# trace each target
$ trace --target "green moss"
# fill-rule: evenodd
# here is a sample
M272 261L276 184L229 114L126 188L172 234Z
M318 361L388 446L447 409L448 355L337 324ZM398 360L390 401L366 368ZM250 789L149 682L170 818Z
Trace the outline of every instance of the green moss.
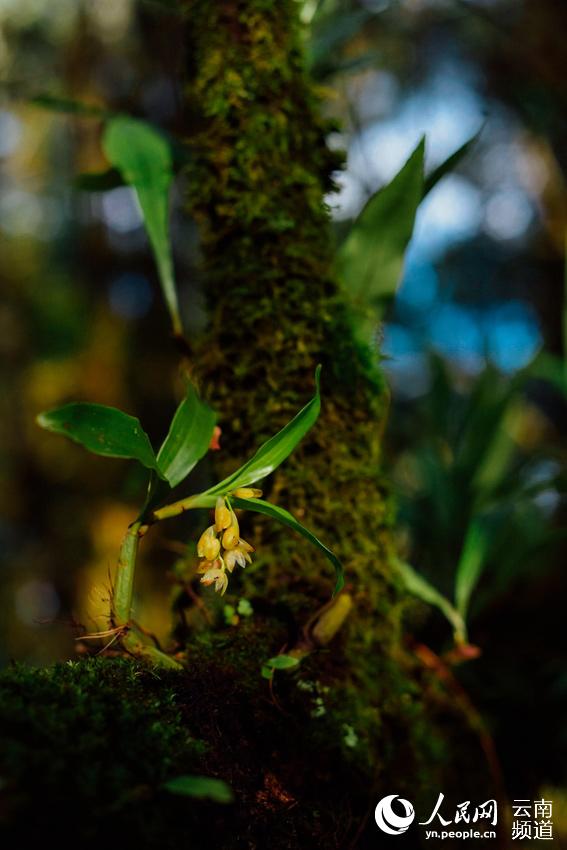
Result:
M168 778L194 771L204 746L184 728L171 677L162 677L127 660L90 659L58 665L47 670L32 670L19 665L3 672L0 678L0 773L1 779L0 836L18 843L10 846L39 846L48 838L57 845L70 846L92 846L104 835L108 838L114 830L130 834L133 844L140 847L175 847L175 837L185 833L185 827L176 813L176 802L160 792L160 785ZM172 833L160 840L164 817L172 817Z
M393 510L381 471L381 443L389 397L379 366L379 353L358 343L333 270L334 246L324 194L333 189L333 176L342 158L325 144L331 126L321 115L321 95L304 73L296 0L235 0L225 3L187 0L188 61L187 108L193 131L187 141L191 152L187 196L189 209L199 225L211 325L195 350L192 374L221 417L223 451L215 458L217 475L224 476L294 415L312 394L315 365L322 362L322 412L316 427L266 485L267 498L286 507L334 549L345 565L347 588L354 600L353 610L329 654L318 657L321 677L330 675L348 704L348 717L333 703L328 713L353 727L368 744L374 772L394 774L398 745L414 776L429 750L430 735L410 676L402 661L400 620L405 598L390 561L393 549ZM329 599L333 579L327 563L304 543L265 519L245 514L240 521L244 536L256 547L255 565L231 579L231 588L287 609L297 635L318 606Z
M394 665L385 655L374 654L365 666L350 670L345 664L343 636L331 652L324 649L309 656L292 673L277 673L271 684L261 677L261 664L290 639L290 625L280 611L269 611L230 629L201 636L190 646L188 672L155 671L126 659L87 659L38 671L19 666L0 672L0 839L8 846L32 847L47 840L62 848L105 846L111 842L143 849L190 847L194 850L257 848L317 850L346 847L382 795L395 792L412 800L421 811L427 810L433 789L455 790L464 798L482 786L490 797L490 780L479 754L478 738L463 724L462 713L436 676L418 664L410 677L404 658ZM168 794L159 788L165 780L188 773L219 777L234 790L235 804L225 806ZM447 738L454 752L467 753L467 770L447 781L454 756L448 756ZM376 831L370 815L362 847L375 847ZM380 701L368 699L378 683L384 689ZM400 838L399 847L415 846L416 836L412 834L408 845Z
M272 686L260 675L261 661L273 655L289 635L283 620L269 615L227 631L206 635L192 644L188 673L157 672L125 659L90 659L37 671L18 666L0 674L0 838L14 846L33 846L47 837L61 847L97 847L115 840L122 845L143 848L191 846L197 850L218 846L228 850L251 847L296 848L338 848L363 818L375 797L387 792L392 781L399 793L411 787L420 768L407 737L407 724L424 724L418 691L402 683L404 715L393 705L361 707L355 681L346 680L340 649L329 658L323 651L310 657L293 674L277 673ZM187 773L221 777L234 788L235 804L227 806L171 796L159 788L165 780ZM383 660L375 658L371 674L383 676Z
M188 28L188 112L194 131L188 140L193 162L187 172L189 209L200 225L211 324L195 353L194 375L221 416L223 456L216 465L219 476L231 469L288 420L312 393L315 364L323 363L323 410L316 428L268 484L269 498L294 512L343 558L356 603L361 635L380 635L381 645L397 641L396 585L390 566L392 512L381 483L381 436L387 404L387 391L377 366L378 354L358 344L333 273L333 243L324 195L333 188L333 175L343 158L325 145L330 125L320 114L320 94L304 74L297 2L287 0L277 4L254 0L218 4L193 0L186 4ZM253 540L261 567L242 580L274 601L303 594L306 612L327 599L333 582L327 564L303 543L263 519L244 519L244 533Z

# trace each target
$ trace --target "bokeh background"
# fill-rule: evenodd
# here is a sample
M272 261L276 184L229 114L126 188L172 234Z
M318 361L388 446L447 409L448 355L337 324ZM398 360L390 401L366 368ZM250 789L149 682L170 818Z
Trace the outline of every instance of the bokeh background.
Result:
M425 132L429 171L477 133L469 154L433 190L421 207L398 296L381 329L381 349L393 396L384 459L398 503L400 551L439 591L452 598L456 566L464 556L477 563L480 580L471 597L468 615L470 639L483 653L456 674L493 733L511 794L552 793L559 804L567 759L564 579L566 377L564 284L567 142L567 17L558 0L308 0L301 4L310 69L322 88L324 110L338 122L328 144L346 151L346 169L336 176L339 191L328 198L338 243L372 192L393 178ZM174 405L173 348L167 346L168 326L143 225L130 190L109 180L89 191L79 176L107 169L100 147L100 117L43 109L32 98L47 93L142 117L181 139L187 130L182 108L183 35L173 3L121 0L0 0L0 350L1 354L0 435L0 664L17 659L40 665L75 654L78 623L92 630L104 611L111 571L125 526L133 518L144 483L134 465L89 456L78 447L40 431L34 420L39 411L75 398L116 405L138 416L157 443L164 435ZM184 318L189 336L203 331L206 322L196 228L183 212L183 174L179 174L172 203L172 233ZM165 578L183 542L157 533L143 552L140 618L160 635L167 629L170 586ZM451 629L438 610L418 606L408 621L408 639L443 653L450 645Z

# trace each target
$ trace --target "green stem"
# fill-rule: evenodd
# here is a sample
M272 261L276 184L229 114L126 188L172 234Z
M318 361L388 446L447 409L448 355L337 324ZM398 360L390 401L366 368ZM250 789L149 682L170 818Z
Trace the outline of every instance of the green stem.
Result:
M188 510L200 508L211 508L215 506L217 496L204 493L194 495L164 506L152 512L149 518L150 522L156 522L179 515Z
M144 642L141 636L135 629L130 629L124 636L121 641L123 648L137 658L144 658L154 665L171 669L183 669L183 665L170 656L154 647Z
M137 520L130 525L121 546L112 596L111 611L114 626L125 629L120 641L125 650L137 657L141 657L157 665L174 669L182 669L183 665L156 648L146 643L139 631L131 625L131 615L135 570L140 538L146 533L149 523L171 517L193 508L214 506L216 497L205 494L198 494L154 511L150 513L150 506L156 494L157 480L152 474L145 503Z
M137 553L143 525L142 520L136 520L128 529L121 546L112 596L112 615L116 626L127 626L130 620L133 592L133 586Z
M145 642L139 631L130 625L135 570L139 541L147 529L142 519L138 519L130 526L122 543L112 597L112 616L115 626L124 628L124 633L121 639L121 643L124 649L135 656L144 658L156 665L173 669L183 669L183 665L161 651Z

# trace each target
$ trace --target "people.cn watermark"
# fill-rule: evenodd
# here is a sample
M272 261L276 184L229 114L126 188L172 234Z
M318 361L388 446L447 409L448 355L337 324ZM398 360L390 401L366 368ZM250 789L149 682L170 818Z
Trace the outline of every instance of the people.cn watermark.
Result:
M444 816L449 814L447 806L443 807L444 793L439 793L435 806L427 819L416 823L419 827L438 827L425 830L425 839L435 839L457 838L461 839L496 838L496 829L486 827L496 827L498 820L498 804L495 798L474 804L467 800L457 805L452 818ZM552 801L543 799L538 801L514 800L512 808L512 840L527 838L546 840L553 840ZM375 810L375 821L380 830L389 835L402 835L410 828L416 817L414 805L410 801L395 794L391 794L382 798L378 803Z
M382 798L377 805L375 811L375 819L378 826L383 832L392 835L398 835L406 832L409 827L412 823L415 817L415 813L413 805L408 801L393 794ZM404 810L404 814L400 815L394 812L392 803L396 800L398 801L398 806Z

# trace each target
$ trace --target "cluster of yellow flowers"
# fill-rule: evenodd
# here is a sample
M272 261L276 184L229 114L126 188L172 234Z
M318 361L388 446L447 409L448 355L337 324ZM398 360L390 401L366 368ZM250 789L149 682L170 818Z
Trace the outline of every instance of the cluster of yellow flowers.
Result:
M239 525L235 514L226 498L218 497L215 508L215 522L203 532L197 545L197 554L202 560L197 571L202 574L201 583L208 586L214 584L216 591L224 595L228 585L228 576L226 572L231 573L237 564L243 568L252 561L250 553L254 551L253 547L240 537ZM262 491L254 488L238 488L232 495L243 499L262 496Z

